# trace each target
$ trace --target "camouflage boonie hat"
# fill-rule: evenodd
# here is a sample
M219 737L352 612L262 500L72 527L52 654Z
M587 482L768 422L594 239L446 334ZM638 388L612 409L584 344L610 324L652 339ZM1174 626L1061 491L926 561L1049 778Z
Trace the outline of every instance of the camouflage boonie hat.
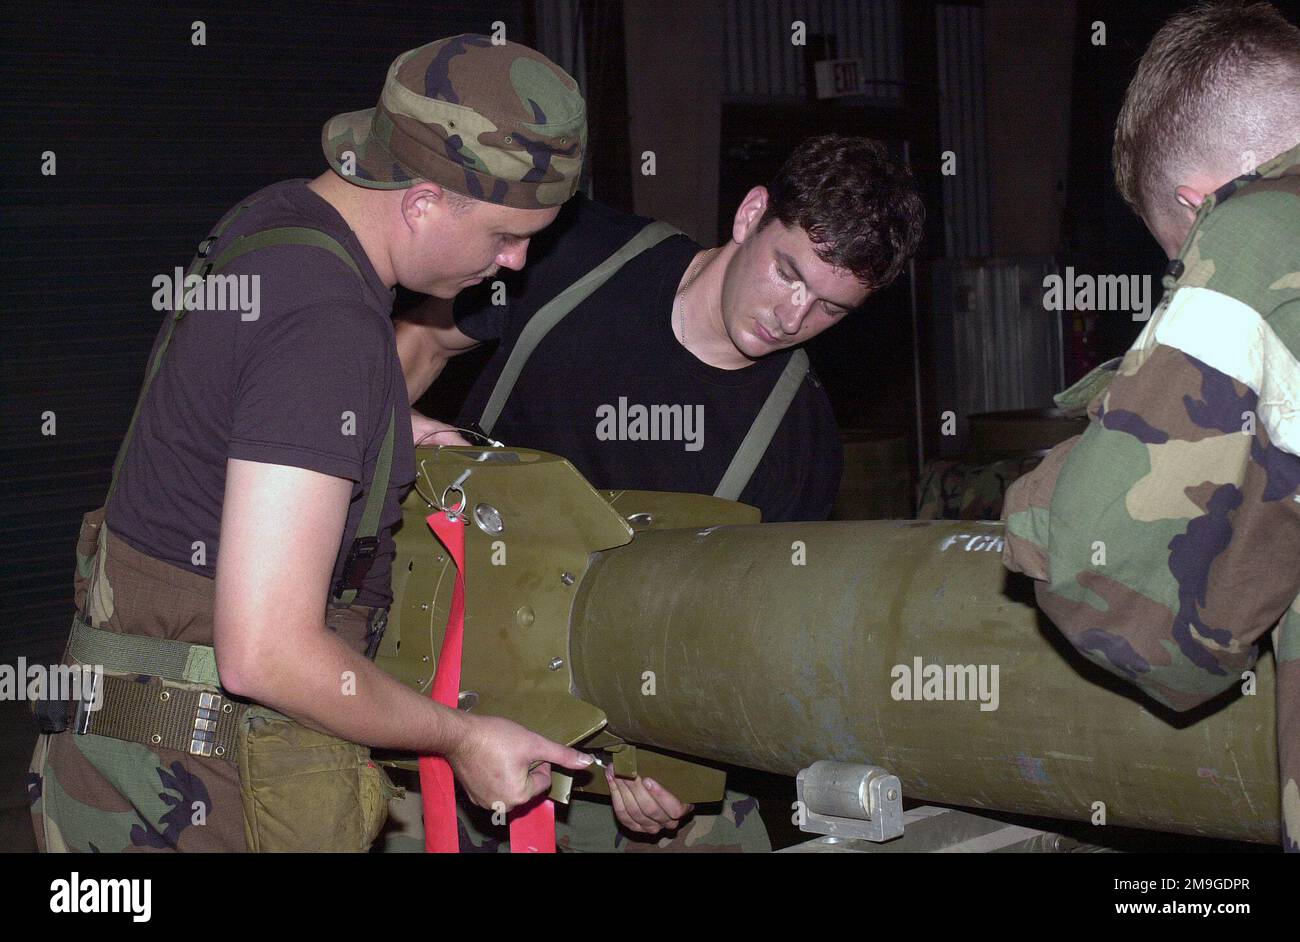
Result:
M510 41L497 45L485 36L465 34L433 42L402 54L390 66L378 107L334 116L324 126L321 145L332 168L351 183L374 189L398 189L426 179L465 196L514 208L539 209L563 204L577 189L586 139L585 103L574 80L553 62L531 48Z

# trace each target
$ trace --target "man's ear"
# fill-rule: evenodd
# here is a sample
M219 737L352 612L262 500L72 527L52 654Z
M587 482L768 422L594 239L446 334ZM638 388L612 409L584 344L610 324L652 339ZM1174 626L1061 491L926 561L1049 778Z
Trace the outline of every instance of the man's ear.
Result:
M1175 195L1177 202L1188 210L1194 215L1199 209L1205 198L1205 194L1190 186L1184 185L1180 185L1176 187Z
M733 223L733 240L738 244L743 243L748 236L755 231L768 206L768 190L762 186L756 186L748 192L737 208Z
M420 182L401 191L401 211L402 217L408 227L414 227L418 222L441 210L445 212L448 208L444 190L439 184L428 182Z

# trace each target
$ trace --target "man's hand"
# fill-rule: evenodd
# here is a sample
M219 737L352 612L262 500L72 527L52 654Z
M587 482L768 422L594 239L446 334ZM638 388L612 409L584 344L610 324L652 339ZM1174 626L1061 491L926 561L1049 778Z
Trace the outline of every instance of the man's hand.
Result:
M549 790L552 763L575 771L587 768L593 762L590 755L551 741L509 720L499 717L464 715L471 723L462 740L446 756L459 782L472 802L479 807L491 809L499 801L509 810Z
M693 811L694 805L683 803L652 779L637 778L632 780L618 779L608 767L605 772L609 786L615 814L618 820L625 828L636 833L655 834L664 829L671 830L677 828L682 819Z
M411 424L414 443L417 447L423 445L467 445L471 444L456 431L454 427L423 415L412 408L411 413Z

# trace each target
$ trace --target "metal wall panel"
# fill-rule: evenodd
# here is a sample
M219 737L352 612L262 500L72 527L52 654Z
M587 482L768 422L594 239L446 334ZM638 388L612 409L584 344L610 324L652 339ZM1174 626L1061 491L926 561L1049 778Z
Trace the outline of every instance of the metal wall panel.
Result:
M941 150L953 152L956 158L956 174L942 176L946 254L950 257L981 257L990 253L987 156L985 120L983 33L983 9L978 7L943 4L936 7Z
M902 99L902 46L900 0L725 0L724 99L733 102L802 101L810 97L807 47L792 44L792 25L796 20L805 22L808 36L825 35L833 45L833 58L859 58L863 61L866 100L881 104L899 104Z
M578 84L585 99L588 92L583 19L579 12L577 0L532 0L536 26L536 49L545 55L571 75ZM527 41L521 37L519 41Z
M982 412L1053 406L1052 397L1064 384L1061 317L1043 309L1043 279L1060 269L1054 257L1047 256L973 261L958 259L931 262L934 313L932 349L936 380L934 412L954 411L962 428L968 416ZM950 454L963 446L958 440L943 450Z

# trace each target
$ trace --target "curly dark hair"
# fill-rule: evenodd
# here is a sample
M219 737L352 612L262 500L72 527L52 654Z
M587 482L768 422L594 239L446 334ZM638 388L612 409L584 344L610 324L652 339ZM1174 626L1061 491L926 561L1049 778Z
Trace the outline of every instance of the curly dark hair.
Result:
M922 237L925 212L909 168L891 160L883 144L866 138L831 134L810 138L799 145L768 187L769 202L758 229L777 219L787 226L799 225L809 236L819 258L837 268L852 272L862 282L876 291L892 282L915 252Z

